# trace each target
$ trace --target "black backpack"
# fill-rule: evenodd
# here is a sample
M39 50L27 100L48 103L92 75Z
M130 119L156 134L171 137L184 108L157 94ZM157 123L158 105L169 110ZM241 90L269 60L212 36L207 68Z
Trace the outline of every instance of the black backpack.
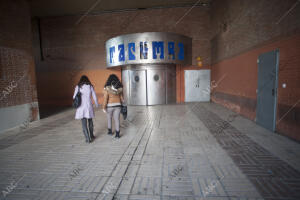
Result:
M74 99L73 100L72 106L75 108L76 108L80 107L81 103L81 93L78 87L78 91Z

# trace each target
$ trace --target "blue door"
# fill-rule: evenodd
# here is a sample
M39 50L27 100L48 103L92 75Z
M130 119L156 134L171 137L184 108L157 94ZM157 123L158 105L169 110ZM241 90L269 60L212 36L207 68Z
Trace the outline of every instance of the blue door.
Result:
M276 121L276 115L277 93L277 80L278 74L279 54L279 50L273 50L275 51L268 52L260 55L258 59L258 81L257 96L256 119L256 123L272 131L275 131Z

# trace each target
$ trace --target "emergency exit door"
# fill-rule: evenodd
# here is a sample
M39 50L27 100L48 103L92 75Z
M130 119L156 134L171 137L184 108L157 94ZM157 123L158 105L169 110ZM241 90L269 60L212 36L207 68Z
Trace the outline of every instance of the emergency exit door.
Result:
M276 115L277 93L277 80L278 74L279 54L279 50L273 50L275 51L268 52L260 55L258 59L258 79L257 98L256 119L256 123L272 131L275 131L276 119Z
M184 75L185 81L185 102L209 102L210 100L210 70L185 70L185 77Z

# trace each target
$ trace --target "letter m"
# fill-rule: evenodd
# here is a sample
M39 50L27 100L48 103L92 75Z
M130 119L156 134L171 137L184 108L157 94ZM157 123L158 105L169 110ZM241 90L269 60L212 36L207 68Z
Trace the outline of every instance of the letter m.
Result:
M153 55L153 59L157 59L157 54L159 54L160 59L164 59L164 45L163 41L158 41L160 42L154 41L152 43Z

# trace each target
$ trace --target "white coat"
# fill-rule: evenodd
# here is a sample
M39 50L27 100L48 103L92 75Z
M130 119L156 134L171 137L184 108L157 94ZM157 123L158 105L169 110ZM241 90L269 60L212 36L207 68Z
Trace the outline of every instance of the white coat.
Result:
M77 108L75 116L75 119L90 118L94 118L94 113L93 106L91 98L92 95L95 104L97 108L99 106L98 103L97 97L93 87L91 85L83 84L80 89L77 84L74 92L73 99L74 99L78 91L78 89L81 93L81 105Z

